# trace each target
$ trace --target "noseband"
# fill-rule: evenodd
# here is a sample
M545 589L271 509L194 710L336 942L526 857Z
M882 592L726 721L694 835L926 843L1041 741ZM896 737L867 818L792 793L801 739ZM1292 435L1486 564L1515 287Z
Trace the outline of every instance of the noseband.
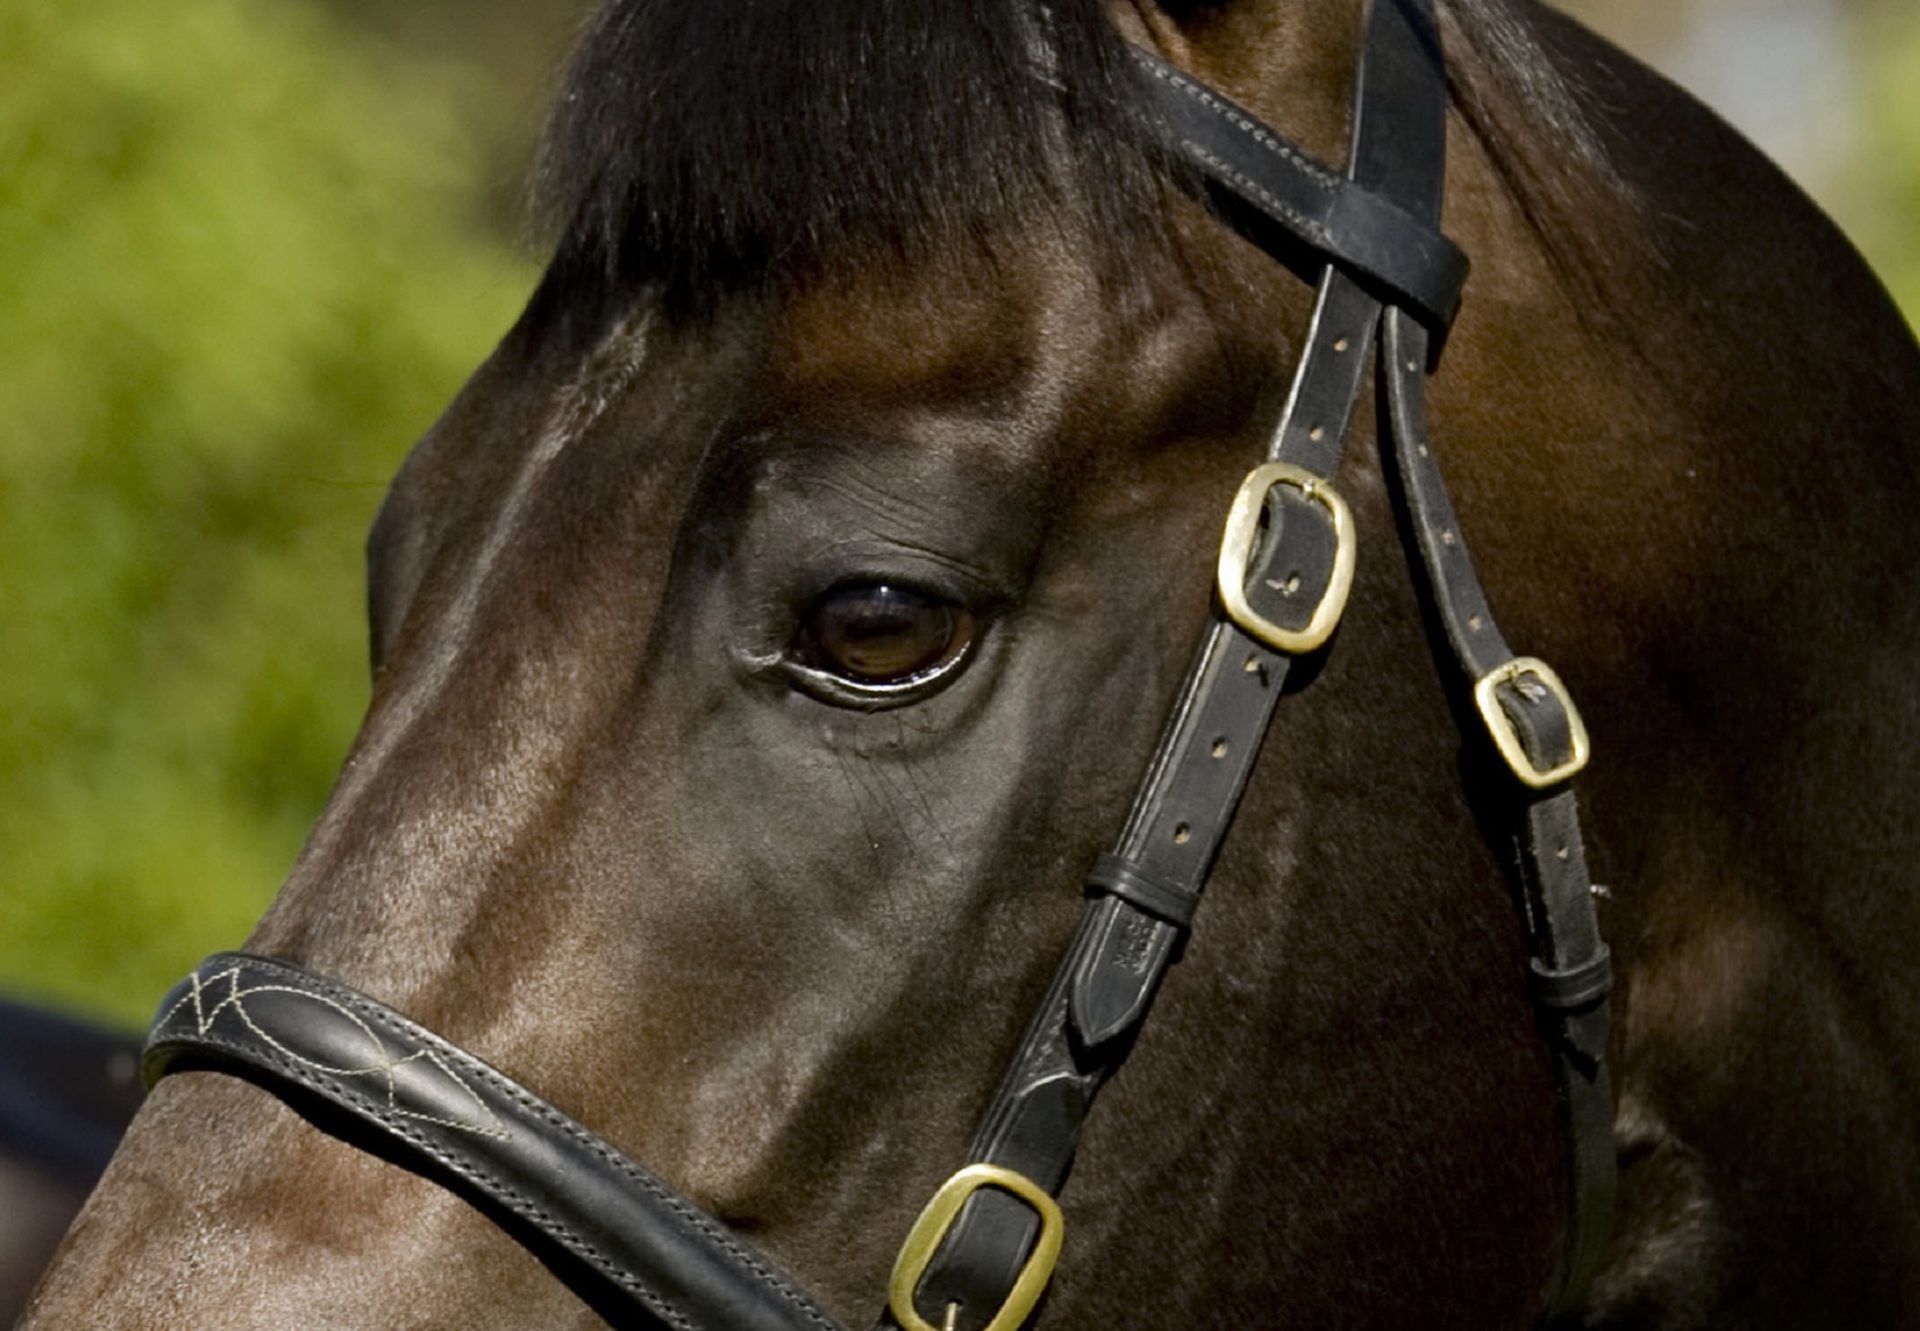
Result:
M1459 303L1468 264L1440 231L1447 89L1432 0L1371 0L1347 173L1330 171L1223 96L1145 52L1134 51L1163 141L1245 236L1291 267L1308 253L1322 269L1311 329L1267 460L1248 475L1231 508L1217 566L1218 611L1205 632L1116 846L1091 868L1081 924L956 1173L933 1197L903 1244L890 1284L888 1310L901 1331L1017 1331L1043 1294L1064 1239L1059 1194L1096 1093L1121 1065L1187 933L1291 667L1324 648L1337 625L1354 572L1354 533L1347 507L1331 483L1374 344L1396 495L1429 625L1451 650L1441 669L1472 743L1496 756L1495 820L1507 841L1531 964L1525 978L1553 1061L1570 1145L1567 1224L1545 1322L1574 1311L1600 1259L1615 1183L1606 1047L1610 980L1569 781L1587 762L1588 738L1566 689L1544 662L1515 655L1499 634L1463 542L1426 433L1425 380ZM802 1289L691 1202L510 1078L367 996L286 962L229 953L210 958L166 999L150 1035L143 1068L149 1083L175 1070L214 1067L253 1080L356 1143L435 1178L481 1207L613 1320L656 1320L684 1331L839 1331Z

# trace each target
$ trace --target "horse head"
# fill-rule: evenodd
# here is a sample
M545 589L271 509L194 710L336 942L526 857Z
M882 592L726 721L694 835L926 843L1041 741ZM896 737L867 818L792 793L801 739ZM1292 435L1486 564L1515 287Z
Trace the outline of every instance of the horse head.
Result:
M368 543L375 694L330 802L248 949L369 994L539 1093L791 1272L843 1320L871 1315L914 1216L957 1167L1078 935L1089 868L1102 860L1180 704L1194 644L1216 622L1221 519L1271 440L1313 332L1324 260L1249 243L1142 128L1140 50L1226 94L1325 162L1346 162L1368 5L1343 3L609 3L584 37L541 172L561 234L528 311L404 463ZM1490 753L1462 743L1424 592L1399 555L1396 477L1366 445L1393 412L1363 393L1313 430L1354 439L1338 475L1359 552L1337 643L1298 652L1264 746L1208 735L1209 756L1251 771L1189 939L1149 923L1112 946L1179 953L1080 1142L1046 1325L1527 1326L1549 1297L1572 1204L1553 1053L1527 989L1528 944L1485 824ZM1709 353L1674 350L1688 313L1622 332L1626 313L1661 300L1655 201L1693 189L1686 155L1720 131L1567 22L1505 0L1457 0L1423 36L1448 50L1446 232L1478 262L1426 413L1488 586L1527 649L1557 660L1610 746L1586 789L1597 877L1651 871L1674 792L1721 736L1658 681L1702 640L1686 626L1687 560L1739 543L1674 485L1719 444L1668 430ZM159 1083L27 1317L27 1327L589 1326L608 1306L417 1162L366 1150L326 1108L191 1066ZM495 1131L469 1066L424 1045L403 1061L371 1008L304 993L343 1019L339 1071L391 1099L399 1075L436 1078L461 1131ZM170 1019L260 1029L278 984L225 971L200 976ZM1672 138L1635 145L1592 83L1629 87ZM1665 1155L1670 1199L1702 1183ZM1326 356L1366 357L1365 341L1327 336ZM954 1325L984 1327L994 1309L953 1305Z

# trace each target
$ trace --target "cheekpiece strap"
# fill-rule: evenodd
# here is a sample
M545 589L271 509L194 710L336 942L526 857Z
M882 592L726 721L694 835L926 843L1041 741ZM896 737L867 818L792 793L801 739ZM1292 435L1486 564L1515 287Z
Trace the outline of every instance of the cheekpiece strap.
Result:
M1268 457L1247 476L1227 515L1216 581L1220 609L1203 635L1120 838L1092 870L1081 924L974 1137L958 1182L984 1167L1021 1179L1022 1187L979 1187L916 1228L895 1272L889 1312L902 1331L1010 1331L1022 1324L1057 1250L1058 1223L1033 1197L1057 1195L1071 1171L1080 1131L1102 1086L1120 1068L1187 933L1294 663L1324 649L1335 630L1353 573L1352 521L1332 482L1366 376L1385 303L1401 303L1442 332L1457 308L1467 262L1437 229L1445 171L1445 82L1429 0L1377 0L1369 6L1349 167L1343 175L1320 165L1222 96L1144 52L1137 53L1175 155L1284 230L1291 253L1269 234L1246 234L1292 267L1302 246L1319 260L1318 301Z

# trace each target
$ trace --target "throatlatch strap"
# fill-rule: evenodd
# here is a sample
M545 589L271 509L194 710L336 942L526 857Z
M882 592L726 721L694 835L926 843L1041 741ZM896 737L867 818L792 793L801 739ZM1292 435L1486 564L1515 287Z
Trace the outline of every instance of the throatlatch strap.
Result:
M1426 426L1425 391L1426 333L1400 312L1388 313L1381 343L1381 372L1386 401L1382 417L1397 493L1434 617L1454 659L1441 667L1454 685L1475 695L1457 708L1461 716L1480 716L1508 777L1496 805L1510 843L1510 862L1524 913L1531 960L1530 988L1552 1056L1570 1143L1569 1216L1557 1289L1547 1313L1550 1323L1576 1312L1604 1252L1617 1183L1612 1100L1606 1057L1609 1024L1610 956L1600 935L1571 777L1585 759L1585 732L1571 699L1545 663L1514 656L1495 623L1440 474Z
M148 1040L141 1070L149 1086L170 1072L213 1067L260 1079L284 1099L293 1090L341 1113L350 1140L393 1154L578 1263L568 1282L602 1308L630 1308L620 1321L645 1313L644 1324L722 1331L843 1331L794 1282L707 1214L598 1137L497 1070L364 994L284 962L230 952L211 957L164 1000Z

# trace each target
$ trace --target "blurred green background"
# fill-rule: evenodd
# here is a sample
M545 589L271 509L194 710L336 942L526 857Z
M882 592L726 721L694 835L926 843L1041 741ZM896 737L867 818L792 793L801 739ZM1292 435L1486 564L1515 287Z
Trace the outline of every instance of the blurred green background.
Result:
M387 476L519 310L537 271L517 233L519 182L582 0L0 0L0 717L0 989L131 1024L204 952L239 941L272 894L325 795L366 700L361 543ZM1705 93L1799 173L1861 240L1911 310L1920 304L1920 17L1915 7L1824 0L1595 0L1575 10Z
M199 952L240 940L282 876L327 790L367 697L360 545L388 475L524 303L536 269L514 243L515 180L575 14L566 6L505 6L269 0L0 0L0 636L0 988L134 1023Z

